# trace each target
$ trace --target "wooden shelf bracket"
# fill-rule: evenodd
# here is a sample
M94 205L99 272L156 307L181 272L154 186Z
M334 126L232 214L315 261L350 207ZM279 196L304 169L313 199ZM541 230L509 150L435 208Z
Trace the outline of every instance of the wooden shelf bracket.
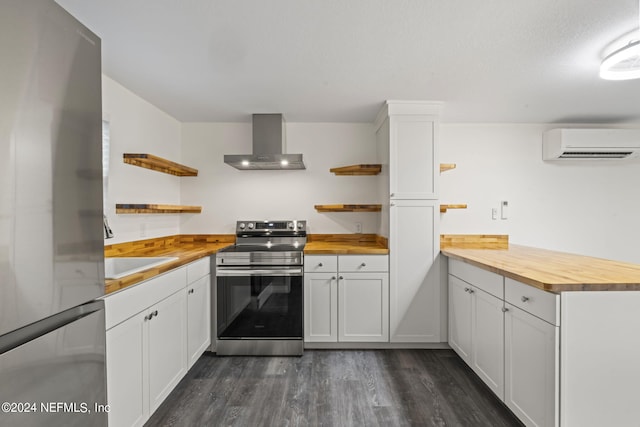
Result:
M441 173L446 171L451 170L456 168L456 164L452 163L441 163L440 166L440 171Z

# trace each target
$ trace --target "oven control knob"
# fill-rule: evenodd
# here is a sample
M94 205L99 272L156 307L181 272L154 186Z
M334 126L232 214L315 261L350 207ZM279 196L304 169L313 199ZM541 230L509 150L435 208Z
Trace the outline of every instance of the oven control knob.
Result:
M290 221L287 225L288 228L290 229L294 229L294 224L291 222Z
M297 223L297 228L300 229L304 228L304 223L300 222Z
M238 227L240 228L238 229L244 230L246 226L245 223L240 223Z
M249 229L253 229L254 227L254 223L248 223L248 227Z

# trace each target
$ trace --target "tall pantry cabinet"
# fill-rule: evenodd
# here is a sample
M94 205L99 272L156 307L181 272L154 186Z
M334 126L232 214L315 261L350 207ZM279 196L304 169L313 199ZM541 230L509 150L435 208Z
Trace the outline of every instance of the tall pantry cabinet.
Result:
M440 281L439 248L439 215L438 188L439 171L438 144L438 128L441 103L420 101L387 101L375 121L378 160L382 165L379 188L382 207L379 235L389 238L390 342L403 343L441 343L441 301L443 296Z

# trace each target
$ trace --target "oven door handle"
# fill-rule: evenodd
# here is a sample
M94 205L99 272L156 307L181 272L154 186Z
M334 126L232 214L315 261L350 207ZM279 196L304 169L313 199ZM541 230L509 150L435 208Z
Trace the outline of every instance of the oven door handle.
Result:
M302 276L303 272L302 268L284 269L222 269L218 268L216 271L216 277L241 276L264 276L268 277L277 276Z

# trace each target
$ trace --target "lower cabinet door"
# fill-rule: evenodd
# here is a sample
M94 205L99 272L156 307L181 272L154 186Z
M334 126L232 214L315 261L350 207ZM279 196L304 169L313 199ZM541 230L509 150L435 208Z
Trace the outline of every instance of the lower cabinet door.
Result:
M472 311L471 307L472 295L470 292L472 286L454 276L449 275L448 285L449 299L449 343L452 349L470 366L472 365L471 359L472 333L471 323L472 321Z
M150 410L152 414L187 372L186 305L186 288L161 301L150 309L152 317L148 322L149 370L149 392Z
M210 275L206 275L187 287L187 332L188 370L196 362L210 344L211 340L210 327L211 323L210 318Z
M109 425L121 427L142 426L149 416L147 364L146 327L146 320L147 312L142 312L106 331L107 379L107 386L108 402L110 409L108 416Z
M338 304L337 273L306 273L304 279L304 340L308 342L337 342L338 334Z
M504 314L503 309L504 301L475 287L470 289L472 297L472 360L471 367L476 373L500 399L504 400Z
M441 294L438 226L440 217L438 200L400 200L394 199L391 203L389 214L389 250L390 302L390 341L397 343L441 343Z
M556 327L508 303L505 318L505 395L504 402L526 426L558 426L557 405L558 392L557 387L558 363L558 333Z
M342 342L388 342L389 338L389 281L387 273L342 273L338 279L338 298L339 302L338 313L338 340Z

